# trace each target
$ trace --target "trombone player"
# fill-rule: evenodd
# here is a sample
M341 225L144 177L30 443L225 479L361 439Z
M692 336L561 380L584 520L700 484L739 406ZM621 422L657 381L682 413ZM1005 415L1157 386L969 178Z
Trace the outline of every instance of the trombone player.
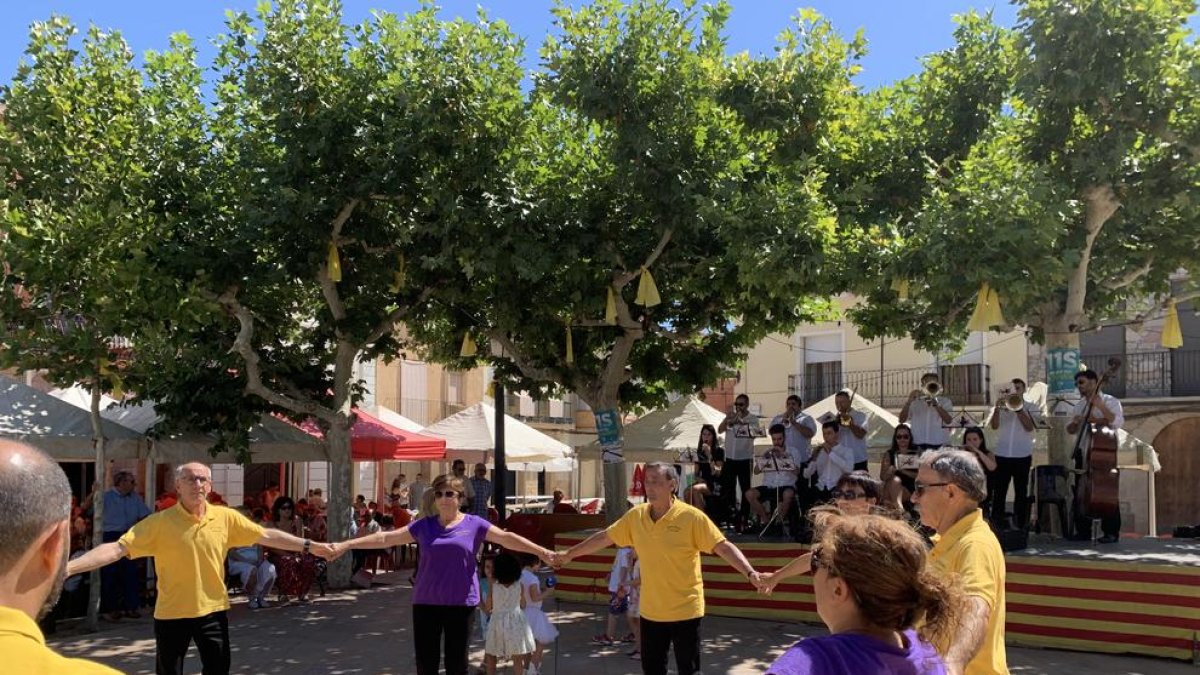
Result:
M952 423L953 406L951 400L945 396L937 373L930 372L921 376L921 389L912 391L899 414L899 423L908 423L912 430L914 446L919 449L935 449L949 444L949 435L947 427Z
M836 413L823 415L818 421L824 424L828 422L837 422L837 445L850 450L853 455L853 470L867 470L868 457L866 435L866 414L852 408L852 393L844 388L835 395Z
M1027 527L1030 514L1029 481L1036 424L1035 416L1040 414L1038 405L1025 400L1026 384L1022 379L1014 378L1011 382L1011 387L1004 389L998 399L989 423L990 428L999 432L994 452L997 466L992 476L991 513L993 524L1000 528L1004 526L1005 505L1010 479L1015 491L1013 511L1015 528L1022 529Z

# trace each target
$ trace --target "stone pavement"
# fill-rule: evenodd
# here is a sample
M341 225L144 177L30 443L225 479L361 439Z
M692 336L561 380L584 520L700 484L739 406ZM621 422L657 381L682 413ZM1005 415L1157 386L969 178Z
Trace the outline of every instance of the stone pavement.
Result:
M312 675L410 675L416 671L412 664L410 590L407 571L379 576L373 589L333 593L310 604L277 606L251 612L242 598L235 598L231 615L234 673ZM710 616L703 621L704 673L760 674L778 655L798 638L825 633L822 627ZM589 645L590 637L603 631L603 606L563 603L556 608L553 598L545 604L561 633L557 650L548 648L543 671L546 675L640 675L640 665L626 656L629 646L600 648ZM1010 670L1017 675L1200 675L1200 669L1179 661L1009 647ZM95 659L127 673L154 673L154 649L152 620L147 618L105 624L96 634L62 632L51 639L51 645L65 654ZM187 673L200 673L200 664L193 647L187 662ZM474 663L482 663L482 642L473 642Z

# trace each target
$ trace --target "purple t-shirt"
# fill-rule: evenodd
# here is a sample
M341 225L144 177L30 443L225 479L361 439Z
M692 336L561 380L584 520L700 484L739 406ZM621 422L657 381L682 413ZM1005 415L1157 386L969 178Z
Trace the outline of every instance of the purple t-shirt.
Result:
M903 633L909 648L901 649L865 635L850 633L808 638L796 643L771 666L767 675L839 675L850 673L857 675L945 675L946 671L943 660L929 643L922 641L912 629Z
M442 527L437 516L422 518L409 525L409 532L420 547L420 564L415 583L413 604L463 606L476 606L480 601L476 557L491 525L488 521L470 514L465 514L459 524L446 528Z

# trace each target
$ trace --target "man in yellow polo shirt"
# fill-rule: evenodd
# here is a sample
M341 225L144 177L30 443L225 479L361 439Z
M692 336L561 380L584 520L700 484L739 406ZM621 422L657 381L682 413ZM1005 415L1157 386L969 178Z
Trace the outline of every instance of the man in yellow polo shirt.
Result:
M116 675L117 671L93 662L62 657L46 646L44 637L36 622L56 605L64 584L70 545L71 488L64 472L55 462L40 451L20 443L0 440L0 513L4 514L0 524L0 664L0 671L8 673L35 673L47 675Z
M950 675L1008 675L1005 645L1005 561L1001 547L978 506L986 496L984 471L973 454L959 450L938 450L924 454L918 470L913 498L920 511L922 523L936 530L935 545L928 555L933 569L946 575L958 575L968 597L968 609L960 626L949 644L936 645L946 662Z
M674 646L678 675L691 675L699 671L701 654L699 628L705 610L700 553L715 553L753 582L758 582L759 575L738 548L726 540L721 532L703 512L676 499L678 476L673 465L659 462L646 465L644 483L647 503L634 507L615 523L556 557L559 565L612 545L634 548L641 563L642 579L640 603L642 671L647 675L666 675L669 648Z
M318 544L275 529L266 530L230 508L208 504L207 498L212 489L210 467L200 463L188 463L177 468L175 478L178 503L141 521L115 542L101 545L68 564L68 574L76 574L109 564L127 556L131 558L154 556L157 573L158 598L155 609L156 670L159 675L176 675L183 672L183 662L190 643L195 640L205 675L230 673L231 661L227 614L229 604L224 577L224 562L228 549L256 544L282 550L312 552L328 559L336 556L329 544Z

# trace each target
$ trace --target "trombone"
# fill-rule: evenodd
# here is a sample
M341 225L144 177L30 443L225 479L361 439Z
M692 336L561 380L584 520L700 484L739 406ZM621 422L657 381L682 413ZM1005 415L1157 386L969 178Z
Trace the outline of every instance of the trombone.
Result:
M1010 388L1005 388L1000 391L1000 398L997 404L1002 403L1004 407L1013 412L1020 412L1024 407L1024 399L1021 394Z
M939 381L935 380L932 380L925 385L923 390L925 394L926 402L929 405L934 405L938 396L944 392L944 391Z

